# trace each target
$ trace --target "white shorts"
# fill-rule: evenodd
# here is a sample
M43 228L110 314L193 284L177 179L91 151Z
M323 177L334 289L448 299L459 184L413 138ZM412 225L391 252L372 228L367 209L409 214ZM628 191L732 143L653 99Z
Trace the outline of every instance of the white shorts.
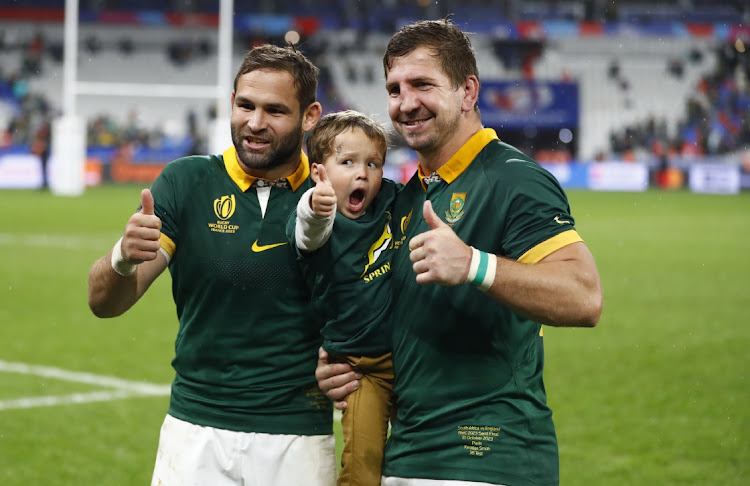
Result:
M389 477L383 476L381 482L381 486L503 486L489 483L467 481L449 480L439 480L425 479L411 478Z
M290 485L335 486L337 473L337 464L334 435L303 436L237 432L192 424L167 415L162 426L154 471L151 486L286 486Z

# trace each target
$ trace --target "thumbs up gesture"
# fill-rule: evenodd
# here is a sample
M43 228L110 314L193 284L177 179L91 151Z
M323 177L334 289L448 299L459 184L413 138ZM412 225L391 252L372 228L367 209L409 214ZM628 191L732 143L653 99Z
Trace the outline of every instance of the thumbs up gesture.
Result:
M312 179L316 182L316 186L313 191L310 202L311 208L316 215L322 218L327 218L331 216L335 213L337 204L336 194L328 177L325 167L321 164L313 163L311 169L311 173Z
M426 200L423 207L423 215L431 230L413 237L409 243L410 259L413 263L413 270L417 274L416 281L421 284L434 283L444 286L453 286L464 283L468 274L472 255L472 249L463 242L447 224L441 220L432 207L431 201Z
M144 189L141 194L141 209L131 216L126 226L121 245L122 256L127 263L137 264L155 259L160 248L161 220L154 213L154 199L149 189Z

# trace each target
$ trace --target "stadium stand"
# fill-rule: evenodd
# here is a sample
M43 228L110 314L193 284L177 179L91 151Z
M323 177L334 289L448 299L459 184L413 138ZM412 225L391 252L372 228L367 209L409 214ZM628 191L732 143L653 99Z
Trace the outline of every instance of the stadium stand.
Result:
M367 113L387 124L382 67L382 51L394 27L415 18L434 18L453 12L455 21L471 32L480 65L482 81L571 81L579 84L580 124L573 128L573 142L563 146L557 138L526 127L500 130L501 136L542 158L592 160L634 156L658 157L653 148L634 135L645 129L664 134L668 146L698 130L687 114L692 99L715 100L698 92L715 81L718 49L732 36L749 38L747 29L731 30L750 15L750 8L743 2L729 1L717 6L703 0L648 2L638 1L618 2L615 10L610 2L465 0L441 2L394 0L380 2L312 1L313 0L235 2L235 67L245 47L261 41L281 42L284 31L294 28L302 31L301 47L322 69L320 98L327 111L351 107ZM218 0L172 0L161 11L145 0L81 0L79 80L97 82L215 83L217 65L215 51ZM30 1L21 9L16 2L0 0L0 127L4 133L0 150L29 146L37 128L60 111L63 0ZM125 137L132 142L169 148L165 156L204 150L205 142L201 137L216 110L209 100L80 96L77 110L89 120L89 143L117 145ZM748 86L739 82L728 88L740 101L731 111L703 108L717 115L720 125L744 134L749 116L741 112ZM720 150L744 145L744 136L734 135L732 144L714 144Z

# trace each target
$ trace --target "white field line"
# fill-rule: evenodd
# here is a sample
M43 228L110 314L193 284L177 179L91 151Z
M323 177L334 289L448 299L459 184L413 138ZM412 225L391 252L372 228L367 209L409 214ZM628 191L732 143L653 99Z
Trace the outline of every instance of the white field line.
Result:
M24 409L49 406L56 406L68 404L78 404L108 401L136 396L135 394L129 391L97 391L86 393L75 393L70 395L29 397L14 399L0 401L0 411L12 409Z
M114 389L75 394L32 397L4 400L0 400L0 411L11 409L25 409L39 407L107 401L138 396L168 396L170 392L170 385L159 385L145 382L129 381L114 377L83 372L77 372L49 366L31 365L24 363L0 361L0 372L8 372L31 375L98 386L113 388ZM334 420L341 420L342 412L334 409Z
M84 393L77 393L66 395L54 396L27 397L7 400L0 400L0 410L69 404L74 404L113 400L118 399L137 396L168 396L170 392L170 385L160 385L144 382L130 381L108 376L82 372L76 372L54 367L42 366L0 361L0 372L7 372L31 375L98 386L105 387L111 389Z

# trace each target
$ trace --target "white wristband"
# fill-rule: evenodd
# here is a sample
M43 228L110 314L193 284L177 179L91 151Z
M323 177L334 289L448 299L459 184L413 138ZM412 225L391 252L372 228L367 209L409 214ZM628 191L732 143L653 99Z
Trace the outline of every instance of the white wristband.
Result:
M494 282L496 273L497 259L496 255L480 251L473 247L469 247L472 249L472 258L470 264L470 268L465 283L473 285L486 292L491 287Z
M122 238L120 238L113 248L112 253L111 264L114 271L119 274L126 277L131 275L135 272L137 265L126 261L123 256L121 246L122 242Z
M472 253L472 258L471 258L469 271L466 279L464 283L467 284L471 284L476 276L479 263L480 259L480 251L475 248L470 246Z

